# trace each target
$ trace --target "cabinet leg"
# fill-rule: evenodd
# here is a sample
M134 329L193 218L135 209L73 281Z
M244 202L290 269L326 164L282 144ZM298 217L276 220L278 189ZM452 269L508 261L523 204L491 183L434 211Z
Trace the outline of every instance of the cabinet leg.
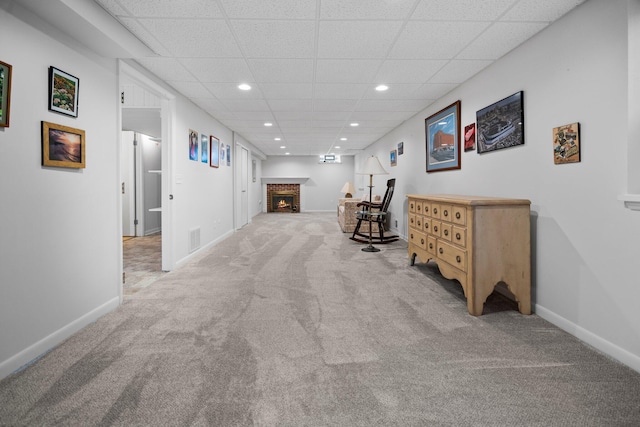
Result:
M418 254L414 253L413 253L410 258L410 266L414 266L415 264L416 255Z

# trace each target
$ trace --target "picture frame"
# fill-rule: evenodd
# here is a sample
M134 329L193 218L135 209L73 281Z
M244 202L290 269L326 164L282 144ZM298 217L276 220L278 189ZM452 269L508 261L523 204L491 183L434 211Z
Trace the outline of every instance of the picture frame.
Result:
M461 161L460 150L461 146L460 127L460 110L461 102L459 100L425 119L426 149L426 172L437 172L457 169L461 169Z
M397 149L395 149L390 151L390 164L392 167L397 165Z
M0 127L9 127L10 121L11 88L12 70L12 65L4 62L0 61Z
M477 134L477 152L482 153L494 151L524 144L524 123L523 92L519 91L476 112Z
M476 149L476 123L472 123L464 127L464 151L472 151Z
M49 70L49 110L58 113L74 117L78 117L79 85L79 78L50 65Z
M189 159L193 161L197 161L199 160L198 153L198 146L199 134L196 130L189 129Z
M579 122L573 123L553 128L553 142L554 164L559 164L576 163L581 161L580 136L580 127Z
M85 167L85 131L83 130L44 121L41 122L42 136L42 165L45 166L80 169Z
M397 153L398 155L402 155L404 152L404 142L399 142L397 148Z
M220 154L220 163L221 163L223 167L225 163L225 159L226 151L224 143L221 142L219 146Z
M230 144L229 146L227 143L226 148L227 166L231 166L231 153Z
M209 147L209 139L205 134L201 134L201 162L204 163L208 163L209 161L208 157Z
M209 166L215 168L219 168L219 146L220 144L219 139L212 135L210 135L209 140L209 150L210 154L209 159Z

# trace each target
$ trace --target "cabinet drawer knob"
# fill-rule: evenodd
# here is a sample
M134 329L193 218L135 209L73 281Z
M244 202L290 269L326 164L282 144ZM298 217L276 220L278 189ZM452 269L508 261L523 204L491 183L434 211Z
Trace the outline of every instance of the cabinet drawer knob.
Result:
M420 227L421 226L421 222L419 221L417 221L417 225Z
M457 240L461 240L461 235L460 233L456 233L456 238Z
M442 254L444 253L442 252L444 252L442 247L440 248L439 249L439 253Z
M438 228L439 227L435 226L433 228L435 232L438 232Z
M448 210L444 210L443 212L443 216L446 217L448 216Z
M449 232L448 234L448 229L445 229L443 232L445 236L448 236Z
M429 249L433 249L433 243L430 243L429 245Z
M461 258L458 254L458 256L456 256L456 260L459 264L461 262Z
M424 239L421 239L421 244L424 244L425 243Z
M461 216L460 212L456 212L456 216L455 214L456 219L460 219L461 217Z
M434 208L433 211L434 214L437 214L438 211L437 208Z
M411 224L413 224L414 223L414 219L413 218L410 220Z

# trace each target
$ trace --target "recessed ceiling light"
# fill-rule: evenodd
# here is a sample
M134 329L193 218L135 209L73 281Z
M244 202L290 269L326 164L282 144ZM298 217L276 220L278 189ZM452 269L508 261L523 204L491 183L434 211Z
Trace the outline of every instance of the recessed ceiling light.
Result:
M273 139L276 141L280 141L282 139L278 137L277 137Z
M351 122L350 126L355 127L359 126L359 123L354 123L356 122L352 123Z
M243 83L244 84L240 84L238 87L240 90L247 91L251 89L251 86Z
M288 152L286 152L285 155L290 155L290 153Z
M374 89L377 91L384 91L388 90L388 86L387 86L383 84L379 85Z
M267 122L263 124L265 125L263 126L270 127L273 125L273 124L269 122Z
M340 138L341 141L345 141L348 139L345 137Z
M285 149L287 147L283 145L279 147L282 149Z
M340 146L336 146L333 148L339 149L342 147Z

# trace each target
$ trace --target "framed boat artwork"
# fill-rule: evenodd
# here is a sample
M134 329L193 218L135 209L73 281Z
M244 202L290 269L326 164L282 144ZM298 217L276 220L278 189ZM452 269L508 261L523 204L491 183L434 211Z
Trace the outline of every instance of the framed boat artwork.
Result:
M460 106L461 102L459 100L425 119L426 147L426 172L436 172L461 168L460 153L461 146L460 125Z
M476 128L477 153L483 153L524 144L524 125L523 92L520 91L480 110L476 113L477 130Z

